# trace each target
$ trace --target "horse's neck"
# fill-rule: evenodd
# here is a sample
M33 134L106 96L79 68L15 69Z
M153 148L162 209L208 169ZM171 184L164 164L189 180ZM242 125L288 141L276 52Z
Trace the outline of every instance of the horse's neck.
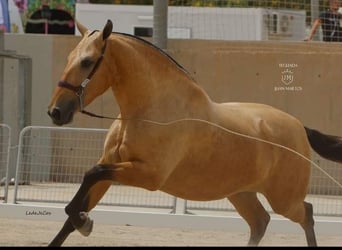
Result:
M210 101L208 96L194 81L186 72L165 55L151 46L139 40L135 41L134 38L119 37L112 41L112 55L115 59L115 62L119 76L119 81L114 83L112 87L122 114L128 116L151 112L156 113L158 108L164 112L176 113L177 111L188 110L195 105L197 110L202 105L207 105Z

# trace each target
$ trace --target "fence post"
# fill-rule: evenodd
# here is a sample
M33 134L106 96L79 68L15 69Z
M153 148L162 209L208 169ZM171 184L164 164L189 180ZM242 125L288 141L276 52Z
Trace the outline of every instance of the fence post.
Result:
M31 124L31 111L32 99L31 95L32 91L32 61L31 57L23 55L19 55L15 53L15 51L0 50L0 60L3 60L5 58L18 61L18 79L17 94L16 98L18 111L17 109L18 118L14 118L12 122L7 123L14 128L12 135L12 142L17 143L19 139L19 135L22 129L27 126ZM15 174L15 168L17 153L17 147L11 147L10 160L9 166L10 165L8 174L7 178L12 178ZM0 74L0 79L2 79L2 94L0 102L4 104L0 108L4 108L5 103L3 103L3 95L5 95L4 82L4 74ZM5 73L3 68L1 73ZM4 115L2 111L0 115ZM3 116L4 120L6 116Z
M4 92L3 93L4 85L4 68L3 59L4 58L0 57L0 123L3 123L4 119L3 115L4 113L3 105L4 105L3 100L4 100L3 96ZM4 34L2 30L0 30L0 53L4 51Z
M3 81L3 60L0 56L0 124L4 123L3 122ZM0 30L0 51L3 51L4 47L4 39L2 30ZM3 149L4 142L2 142L6 139L0 134L0 153L4 152ZM5 187L4 200L6 203L7 201L7 196L6 192L7 188ZM3 167L0 164L0 179L4 178L3 177L1 174L2 170ZM0 163L2 162L2 158L0 156ZM7 182L6 180L5 182L5 186L6 186ZM7 181L7 176L5 174L6 179Z
M312 26L314 22L319 16L319 0L311 0L311 26ZM313 38L313 40L319 40L319 32L316 32Z
M167 11L168 13L168 0L154 0L153 19L153 44L157 46L162 49L166 49L167 47L167 22L168 16Z
M18 102L19 120L18 122L19 132L26 126L31 124L31 107L32 99L31 101L32 91L32 59L29 57L23 57L19 59L19 68L18 91Z

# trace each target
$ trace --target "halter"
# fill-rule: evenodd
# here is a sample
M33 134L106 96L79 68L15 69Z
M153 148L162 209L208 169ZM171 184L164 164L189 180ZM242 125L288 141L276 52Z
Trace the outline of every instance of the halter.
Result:
M106 48L106 40L105 43L101 51L101 55L96 62L92 70L89 74L87 78L78 86L75 86L71 84L66 81L60 81L58 82L58 86L61 87L66 88L75 92L79 99L80 108L80 112L84 113L88 113L88 112L84 110L84 103L83 99L84 95L84 90L87 85L90 81L92 77L96 72L103 59L105 50Z

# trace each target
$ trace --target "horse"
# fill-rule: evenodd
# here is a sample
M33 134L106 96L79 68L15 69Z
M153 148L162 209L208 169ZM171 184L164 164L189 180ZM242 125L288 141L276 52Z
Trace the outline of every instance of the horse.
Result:
M187 200L207 201L227 198L250 227L249 246L257 246L264 235L271 217L257 197L258 192L263 194L275 213L279 214L300 225L304 230L308 246L317 246L314 228L313 205L305 201L310 177L310 142L324 141L327 136L305 127L298 119L285 112L268 105L257 103L230 102L220 103L214 102L181 65L166 53L153 44L135 36L113 31L113 24L109 19L101 30L90 30L78 21L76 25L82 37L79 43L70 53L64 70L51 98L47 112L54 124L60 126L71 123L76 112L88 113L84 108L110 88L121 111L111 125L104 141L103 152L96 165L86 172L78 191L65 208L67 218L61 229L48 246L60 246L73 231L77 230L86 237L92 232L93 223L88 214L97 204L114 181L123 184L142 188L152 191L159 190ZM326 157L332 156L317 145L315 148ZM338 137L325 141L325 146L335 143Z

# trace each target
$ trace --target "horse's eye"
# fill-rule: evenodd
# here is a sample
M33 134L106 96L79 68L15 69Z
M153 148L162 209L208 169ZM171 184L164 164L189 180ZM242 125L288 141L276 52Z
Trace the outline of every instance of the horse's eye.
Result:
M81 67L84 68L89 68L93 63L93 61L88 58L87 58L81 61Z

